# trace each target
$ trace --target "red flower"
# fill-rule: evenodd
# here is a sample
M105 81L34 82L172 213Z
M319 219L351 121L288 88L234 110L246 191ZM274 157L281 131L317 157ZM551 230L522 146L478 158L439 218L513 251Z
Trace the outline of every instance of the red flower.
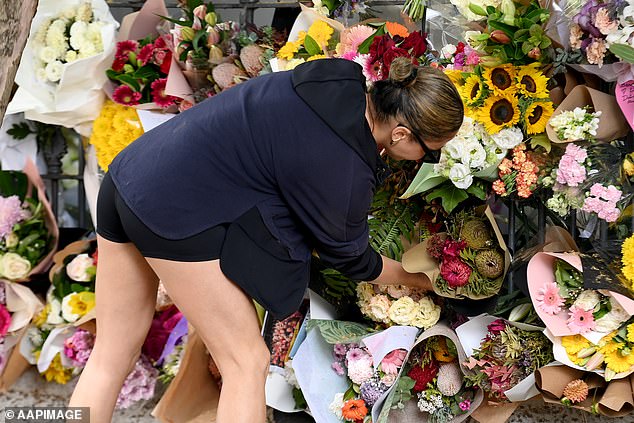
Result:
M160 78L151 83L152 97L153 100L159 107L166 108L174 104L177 99L178 98L165 94L166 82L166 78Z
M463 42L459 42L456 47L456 54L459 53L463 53L465 48L465 44Z
M169 336L173 329L183 316L176 306L172 305L172 306L154 318L147 336L142 348L143 353L149 358L154 361L159 359Z
M167 46L163 38L159 36L154 42L154 48L157 49L162 49L167 48Z
M427 385L433 381L436 376L438 372L438 367L436 362L432 360L431 362L424 367L417 365L410 370L407 375L415 381L414 392L421 392L427 389Z
M472 270L468 265L458 258L453 257L444 259L441 265L441 275L448 283L449 287L454 288L460 287L465 285L468 283Z
M130 52L136 52L138 46L138 42L134 40L128 40L122 41L117 43L115 57L118 58L127 60Z
M498 319L489 324L487 328L490 334L496 335L501 332L506 328L506 322L502 319Z
M112 68L115 72L119 72L123 71L124 66L128 61L127 55L125 58L121 57L116 57L114 61L113 60Z
M393 47L387 50L383 56L383 63L384 67L382 70L386 76L389 75L390 66L393 60L398 57L404 57L411 58L410 54L407 50L397 47Z
M130 106L139 104L139 101L142 97L141 93L132 90L129 86L125 85L121 85L114 91L113 96L113 100L117 103Z
M141 61L141 66L143 66L147 64L152 57L154 51L154 47L152 44L148 44L144 46L143 46L137 56L137 60Z
M376 62L377 60L381 60L387 51L392 48L395 47L395 43L393 39L387 35L384 35L375 37L371 45L369 50L370 58L370 62Z
M461 252L467 245L465 241L455 241L448 238L445 241L443 248L443 255L449 257L459 257Z
M172 55L171 51L167 50L155 50L154 55L154 63L160 66L160 72L165 75L168 75L171 64Z
M98 264L98 250L96 249L92 256L93 260L93 263L96 267Z
M442 236L437 234L433 234L429 239L427 243L427 253L433 258L437 260L441 260L443 255L443 249L445 241L444 241Z
M410 34L403 42L399 47L400 47L411 52L412 56L416 57L420 57L425 53L427 49L427 45L426 34L423 34L419 31L415 31Z

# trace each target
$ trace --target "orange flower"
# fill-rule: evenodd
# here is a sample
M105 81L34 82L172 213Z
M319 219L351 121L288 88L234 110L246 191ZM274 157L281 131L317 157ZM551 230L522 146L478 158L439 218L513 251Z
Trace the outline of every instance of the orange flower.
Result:
M440 337L439 341L438 339L437 349L435 349L433 353L436 360L440 362L452 362L456 357L449 352L445 337Z
M498 195L502 196L506 194L506 188L504 182L500 179L499 179L494 182L492 187L495 193Z
M402 25L395 22L386 22L385 26L387 31L392 37L397 36L397 35L402 37L405 38L409 35L407 28Z
M499 173L500 176L504 176L511 173L512 171L512 167L513 163L508 159L504 158L498 167Z
M363 399L358 399L356 400L348 400L344 405L342 409L342 417L346 420L354 421L358 420L362 420L367 414L368 410Z

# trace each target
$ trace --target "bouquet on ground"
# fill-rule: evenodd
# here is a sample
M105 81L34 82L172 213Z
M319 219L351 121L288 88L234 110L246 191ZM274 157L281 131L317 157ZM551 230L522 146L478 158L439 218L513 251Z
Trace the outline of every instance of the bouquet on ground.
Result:
M362 314L367 318L378 324L389 326L395 325L408 326L413 326L417 328L427 329L433 326L438 322L441 312L441 307L435 303L431 297L426 295L420 290L401 285L377 285L361 281L357 286L357 303Z
M465 420L481 403L483 396L478 388L468 387L460 363L466 358L455 333L444 324L439 324L419 336L415 345L409 354L393 393L386 399L380 418L386 417L388 422L412 422L419 421L456 423Z
M490 401L498 402L519 401L527 400L537 394L534 384L534 378L528 378L538 369L554 361L551 341L542 333L543 329L524 324L510 322L490 316L482 315L463 324L455 329L468 357L467 361L462 364L471 371L467 374L468 385L480 387L488 396Z
M149 106L157 106L164 109L176 104L181 99L165 94L167 78L172 61L172 54L163 38L159 37L148 37L140 41L132 40L121 41L117 43L115 55L111 68L106 71L108 78L115 83L117 88L113 88L112 98L116 103L129 106L133 106L150 103Z
M439 295L450 298L465 298L478 299L487 298L497 294L501 287L506 273L510 265L510 255L492 214L489 208L480 207L474 210L461 212L449 217L446 225L447 232L434 234L404 254L403 259L403 268L411 273L421 272L427 274L431 281L435 292Z
M277 53L278 62L277 62L279 70L290 70L302 63L314 60L331 57L338 41L338 33L333 25L325 20L319 19L315 19L306 30L299 31L295 39L289 38L285 45L281 47Z
M535 309L547 328L556 336L583 334L596 339L597 334L604 334L609 333L617 329L632 316L627 310L634 307L634 302L622 296L606 290L585 289L580 257L573 253L538 253L530 261L528 267L528 286Z
M0 279L12 281L27 281L30 275L46 271L50 263L58 238L58 229L46 198L44 185L34 164L29 160L23 172L9 171L0 171Z

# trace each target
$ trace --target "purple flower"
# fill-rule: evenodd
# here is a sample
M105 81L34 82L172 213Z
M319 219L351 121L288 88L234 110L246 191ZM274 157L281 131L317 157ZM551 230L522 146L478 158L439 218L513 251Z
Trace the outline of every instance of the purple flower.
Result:
M362 349L358 348L352 348L347 352L346 356L347 362L360 360L362 358L367 355Z
M30 217L30 213L22 208L22 206L18 196L4 197L0 196L0 240L4 239L8 234L12 232L14 225Z
M384 392L387 391L387 387L381 383L378 383L374 380L368 380L360 385L360 394L361 398L366 402L367 406L372 407Z
M586 3L578 14L573 18L574 22L578 24L582 29L584 31L588 33L595 38L603 38L603 36L599 30L594 24L597 11L602 7L600 3L596 0L591 0Z
M470 410L471 405L471 401L468 399L465 400L459 403L459 406L462 411L466 411Z
M342 376L345 374L345 371L341 362L333 362L331 365L332 369L334 370L337 375Z
M343 359L341 358L345 357L347 350L345 345L339 343L334 345L334 355L339 359Z
M137 401L150 399L153 397L156 383L158 376L158 370L152 367L148 359L142 355L137 361L134 368L125 381L117 399L116 406L118 409L131 407Z
M94 345L94 335L87 331L79 328L71 337L65 340L64 345L64 354L73 361L73 365L76 367L84 367L89 357Z

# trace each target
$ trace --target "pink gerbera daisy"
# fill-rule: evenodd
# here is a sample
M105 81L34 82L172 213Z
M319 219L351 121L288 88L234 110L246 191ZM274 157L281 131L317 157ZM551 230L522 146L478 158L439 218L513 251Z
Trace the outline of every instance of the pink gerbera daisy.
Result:
M398 349L391 352L386 355L381 362L381 368L385 374L394 374L398 373L398 368L402 365L406 355L406 351L402 349Z
M557 284L553 282L550 282L540 288L536 297L536 303L540 310L550 315L554 315L560 312L565 302L563 298L559 295L559 288Z
M154 48L155 47L151 44L146 44L148 45L143 46L137 56L137 61L138 59L141 63L141 67L142 66L146 65L153 56Z
M375 63L370 62L370 54L360 54L353 60L362 66L364 75L368 81L375 82L381 80L381 65L380 61L374 62Z
M139 101L142 97L141 93L132 90L129 86L125 85L120 85L113 93L113 100L117 103L130 106L139 104Z
M581 308L574 306L570 307L570 316L567 322L568 328L575 334L583 334L588 332L594 329L595 325L593 314L592 310L586 311Z
M177 99L175 96L167 95L165 91L166 87L166 78L161 78L156 80L151 84L152 94L152 99L159 107L166 108L174 104Z
M130 52L136 52L138 46L138 42L134 40L128 40L122 41L117 43L115 57L127 60Z
M344 33L342 43L342 54L352 51L357 52L359 45L363 43L367 38L374 34L375 30L369 26L363 25L359 25L348 29Z

